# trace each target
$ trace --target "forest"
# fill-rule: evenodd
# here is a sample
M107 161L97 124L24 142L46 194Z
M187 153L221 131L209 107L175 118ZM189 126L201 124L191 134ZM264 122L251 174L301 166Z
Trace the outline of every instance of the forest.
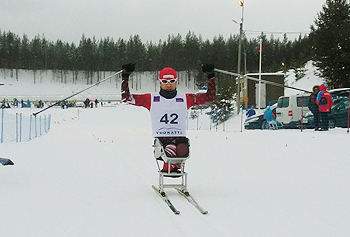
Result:
M200 63L212 63L218 68L226 70L237 71L239 35L233 35L226 40L222 36L214 37L213 40L205 39L190 32L184 37L180 35L169 35L167 40L156 43L150 42L143 43L138 35L131 36L128 40L120 38L116 40L108 37L103 39L87 38L83 35L78 45L58 40L54 42L49 41L43 36L37 36L30 40L25 34L21 37L11 32L0 32L0 68L38 70L73 70L96 71L115 71L120 70L122 64L132 62L137 64L136 71L156 71L166 66L170 66L179 71L198 69ZM264 33L258 38L248 39L244 37L242 43L242 72L257 72L259 63L259 39L263 39L263 55L262 66L265 72L272 72L301 66L312 57L309 37L300 35L298 39L289 40L285 34L283 39L275 38L271 35L269 39Z

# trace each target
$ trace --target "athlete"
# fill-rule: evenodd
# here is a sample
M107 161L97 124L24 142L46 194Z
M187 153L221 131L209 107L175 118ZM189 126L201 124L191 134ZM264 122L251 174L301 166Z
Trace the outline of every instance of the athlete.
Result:
M130 94L128 82L129 77L135 68L135 64L125 64L123 66L121 91L122 97L122 101L134 105L144 107L150 111L153 137L159 139L162 143L168 156L178 156L180 145L181 147L181 156L185 156L188 151L188 146L183 143L187 143L186 132L186 121L187 111L190 107L207 103L213 101L216 96L216 90L214 69L214 65L210 64L203 64L202 69L209 79L207 92L203 94L181 93L177 93L177 83L178 79L176 71L170 67L165 67L160 71L159 76L160 89L159 93L135 94ZM169 172L180 172L181 164L173 164L170 166L164 162L162 172ZM186 146L187 151L183 149Z

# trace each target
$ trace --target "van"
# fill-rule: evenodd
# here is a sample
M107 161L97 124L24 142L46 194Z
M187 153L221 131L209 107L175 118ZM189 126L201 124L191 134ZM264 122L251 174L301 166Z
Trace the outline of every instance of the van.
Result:
M342 97L346 97L350 98L349 97L350 88L339 88L337 89L327 90L331 93L333 101L334 101L339 98Z
M296 94L298 95L282 96L278 98L278 99L276 111L276 120L282 124L284 128L297 128L299 123L298 120L299 120L310 111L308 107L309 100L310 96L309 94Z

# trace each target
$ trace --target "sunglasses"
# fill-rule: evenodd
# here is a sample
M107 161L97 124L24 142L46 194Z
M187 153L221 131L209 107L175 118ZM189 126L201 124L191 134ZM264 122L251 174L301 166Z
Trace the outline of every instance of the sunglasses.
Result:
M168 80L164 79L161 79L160 82L164 84L170 83L171 84L175 83L177 80L178 79L172 79Z

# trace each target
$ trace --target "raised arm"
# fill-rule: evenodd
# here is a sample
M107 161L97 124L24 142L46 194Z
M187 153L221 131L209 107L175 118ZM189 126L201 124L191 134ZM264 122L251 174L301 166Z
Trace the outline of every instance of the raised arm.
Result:
M129 63L122 66L123 71L122 76L121 92L122 102L138 106L141 106L146 108L150 111L151 99L151 94L141 94L139 95L131 94L129 88L129 78L130 74L134 71L135 67L135 64L133 64Z
M214 65L212 64L203 64L202 67L202 71L206 74L208 79L208 83L207 92L203 94L197 94L199 95L193 94L186 94L187 98L187 107L190 108L191 106L204 104L210 102L214 101L216 97L216 85L214 69Z
M130 63L122 66L122 71L123 69L122 76L121 93L122 102L127 102L132 101L132 95L130 94L129 85L129 78L130 74L134 71L135 67L135 64Z

